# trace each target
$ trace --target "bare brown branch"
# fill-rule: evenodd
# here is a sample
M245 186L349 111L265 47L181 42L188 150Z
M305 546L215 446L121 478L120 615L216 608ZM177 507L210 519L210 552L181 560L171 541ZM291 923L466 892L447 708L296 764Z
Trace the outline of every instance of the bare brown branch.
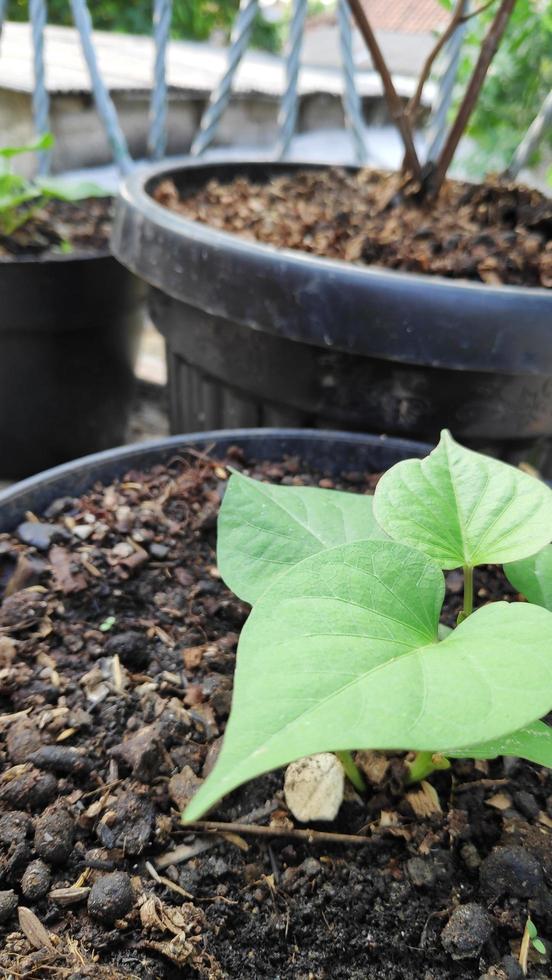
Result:
M373 63L381 78L386 101L391 116L398 128L404 144L405 152L405 162L412 175L417 179L421 179L421 168L415 147L412 127L404 106L395 88L391 75L376 38L362 5L361 0L347 0L359 30L362 35L370 54Z
M478 16L490 7L496 0L487 0L487 2L483 4L479 7L467 13L461 18L461 22L464 23Z
M406 110L413 128L414 128L425 84L429 76L436 59L445 45L452 36L457 28L464 20L464 16L468 0L457 0L456 5L451 18L446 28L440 36L433 48L430 52L424 64L421 72L416 90L410 100Z
M502 0L483 43L469 83L442 151L437 161L430 180L430 191L434 197L438 194L455 153L459 142L465 130L476 104L490 65L503 35L517 0Z

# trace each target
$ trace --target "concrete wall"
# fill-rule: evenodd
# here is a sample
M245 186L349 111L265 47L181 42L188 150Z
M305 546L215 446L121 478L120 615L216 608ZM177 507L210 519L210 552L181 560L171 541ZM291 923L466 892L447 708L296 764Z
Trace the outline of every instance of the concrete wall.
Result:
M377 35L383 54L392 73L403 75L418 76L425 60L435 41L432 34L412 34L378 31ZM338 30L336 24L308 25L303 41L302 52L302 63L324 67L337 67L341 65ZM373 66L364 42L357 30L353 33L353 55L358 68L369 71Z
M105 133L89 93L58 93L51 96L51 122L56 141L52 161L52 173L111 163L112 155ZM247 146L267 150L276 145L278 135L277 122L280 102L278 98L259 94L235 94L222 118L213 146ZM167 153L173 155L188 153L206 101L204 93L171 92L169 106L168 144ZM149 102L149 93L117 91L112 94L132 156L138 159L146 157ZM3 143L15 145L33 139L31 96L0 87L0 125ZM299 133L343 128L344 122L342 103L338 95L318 92L301 96L297 129ZM368 124L381 125L389 121L382 97L366 97L363 101L364 116ZM29 176L34 170L35 162L32 156L18 158L14 161L16 170Z

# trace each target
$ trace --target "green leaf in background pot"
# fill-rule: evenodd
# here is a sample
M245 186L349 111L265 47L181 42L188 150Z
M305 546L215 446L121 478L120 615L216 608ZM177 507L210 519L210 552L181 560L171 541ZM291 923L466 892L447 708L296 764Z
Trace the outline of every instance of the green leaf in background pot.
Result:
M0 174L0 234L9 235L17 228L26 222L34 211L27 209L21 209L21 206L40 197L39 193L34 186L21 176L7 172Z
M394 542L364 541L317 553L278 577L255 605L240 639L232 709L218 763L186 811L185 819L195 819L227 793L245 781L304 756L321 752L360 749L408 749L446 752L449 745L486 742L529 724L552 708L552 614L533 605L498 603L480 608L445 639L438 641L438 621L444 594L444 578L438 566L420 552ZM520 662L524 664L523 684L520 680Z
M322 550L357 540L387 537L373 517L373 497L318 488L272 485L255 480L234 472L229 481L218 520L217 564L224 581L241 599L253 604L279 574L303 559Z
M549 544L536 554L518 561L509 563L504 566L504 571L511 584L531 602L552 611L552 545Z
M54 144L54 137L50 132L43 136L27 144L16 146L12 146L0 147L0 158L9 159L22 154L34 152L40 152L52 148Z
M419 549L446 569L490 563L501 563L525 557L537 551L550 541L552 526L552 491L542 482L505 463L461 447L445 429L437 447L423 460L411 459L396 464L381 479L375 492L374 513L378 522L392 538Z
M541 721L536 721L502 738L456 750L447 750L446 755L451 758L493 759L499 756L513 756L527 760L552 769L552 728Z
M74 182L66 179L49 177L45 178L37 177L34 182L44 196L53 198L69 202L77 202L89 198L110 196L111 192L97 184L86 181Z

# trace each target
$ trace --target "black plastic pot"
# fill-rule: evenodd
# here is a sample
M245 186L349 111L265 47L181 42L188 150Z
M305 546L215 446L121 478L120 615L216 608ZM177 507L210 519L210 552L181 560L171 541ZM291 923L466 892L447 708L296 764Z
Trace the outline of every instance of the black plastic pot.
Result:
M168 461L190 448L207 452L212 456L223 455L230 446L241 446L250 459L279 461L286 455L299 456L301 460L331 474L349 470L381 472L404 458L426 456L431 446L407 440L353 433L286 429L246 429L196 433L122 447L88 456L39 474L0 492L0 532L10 532L23 520L27 511L40 515L55 499L65 496L80 496L98 481L109 483L133 468L148 468Z
M192 191L213 178L228 182L240 173L259 181L306 165L254 163L203 163L188 160L177 166L160 165L129 177L118 201L112 244L116 256L151 285L151 316L167 340L172 431L235 425L283 424L324 426L400 434L434 440L445 425L458 437L485 446L552 435L552 292L542 289L491 286L364 267L257 244L185 219L157 204L150 195L160 181L170 176L182 192Z
M133 370L143 318L144 285L108 254L88 257L64 256L47 259L29 259L0 262L0 477L21 477L78 456L120 444L124 439L133 390Z

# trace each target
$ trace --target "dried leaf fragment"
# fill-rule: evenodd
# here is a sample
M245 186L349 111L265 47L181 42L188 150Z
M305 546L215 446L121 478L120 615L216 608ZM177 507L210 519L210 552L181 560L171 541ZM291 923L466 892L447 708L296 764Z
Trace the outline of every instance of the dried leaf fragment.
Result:
M34 912L26 907L20 906L18 912L19 926L33 947L38 950L45 948L53 950L54 946L49 934Z
M485 801L486 805L502 811L509 809L512 805L512 799L507 793L496 793Z
M74 556L66 549L58 545L53 545L48 555L52 571L55 587L65 594L70 594L76 592L81 591L87 587L87 581L83 571L74 571Z
M417 817L423 819L443 813L442 811L437 793L433 786L428 781L423 781L419 790L407 793L406 797L412 809Z
M91 891L90 887L77 887L74 886L70 887L52 889L47 896L58 905L63 907L76 904L86 899Z

